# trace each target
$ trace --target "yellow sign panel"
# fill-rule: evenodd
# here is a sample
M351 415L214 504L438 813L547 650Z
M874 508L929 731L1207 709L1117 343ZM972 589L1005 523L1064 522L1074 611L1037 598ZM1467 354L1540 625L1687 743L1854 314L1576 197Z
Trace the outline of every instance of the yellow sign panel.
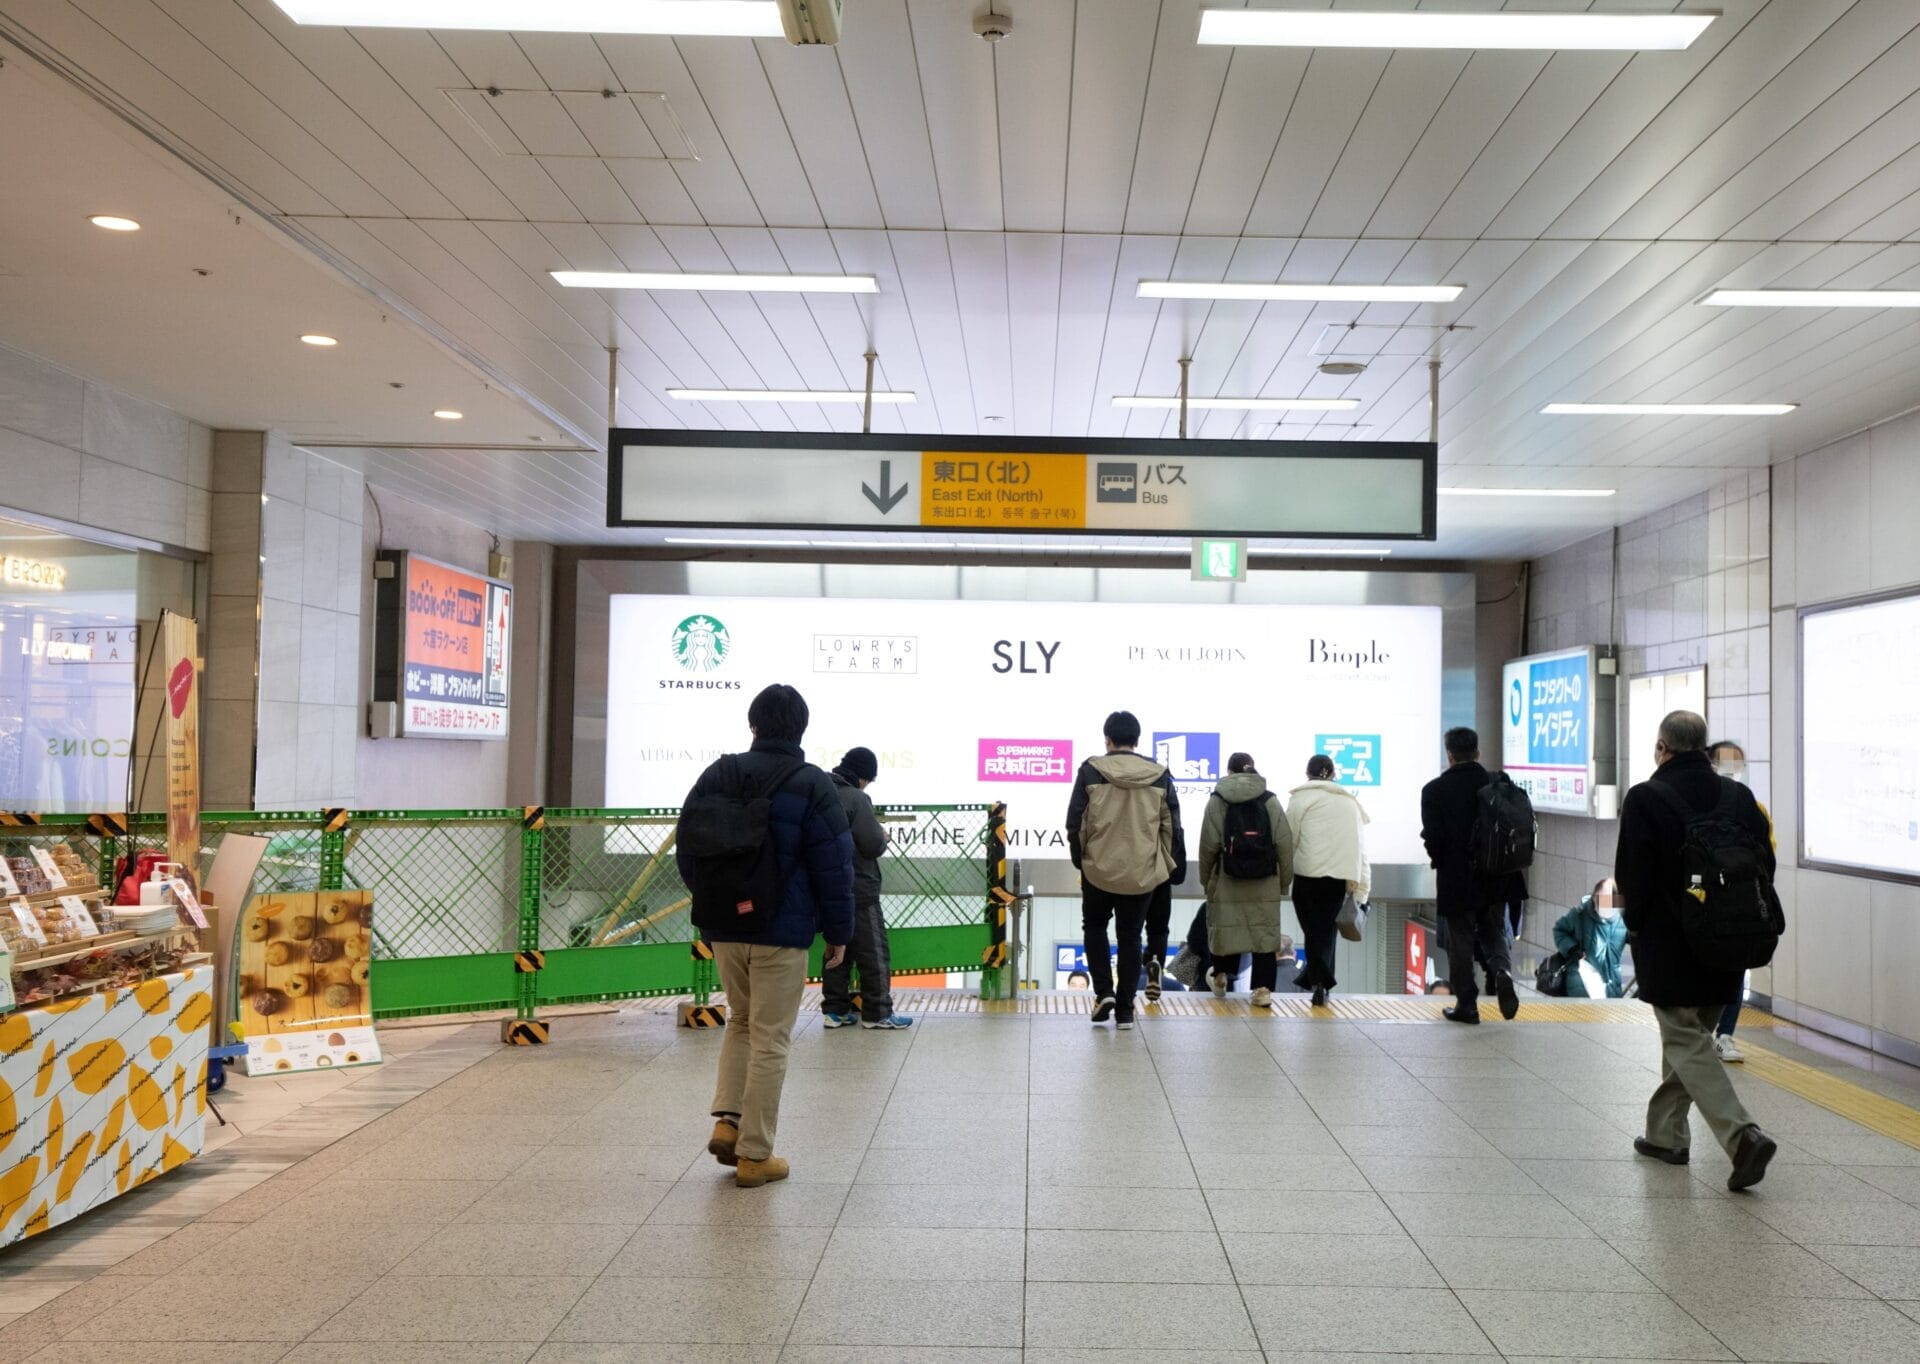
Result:
M983 453L942 451L921 453L921 525L928 527L1044 531L1084 528L1086 518L1086 459L1078 454Z

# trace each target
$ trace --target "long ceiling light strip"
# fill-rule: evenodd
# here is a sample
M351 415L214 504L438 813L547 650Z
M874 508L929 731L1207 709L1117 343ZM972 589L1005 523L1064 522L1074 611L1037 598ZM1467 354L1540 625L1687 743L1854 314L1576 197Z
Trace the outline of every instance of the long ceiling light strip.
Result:
M1197 40L1201 45L1243 45L1333 48L1530 50L1680 51L1689 47L1717 16L1713 14L1621 14L1492 12L1472 13L1233 9L1204 9Z
M1920 308L1920 290L1776 289L1739 290L1735 289L1719 289L1708 294L1701 302L1710 306L1800 308Z
M662 291L710 291L872 294L879 292L876 278L870 275L797 275L553 270L550 276L564 287L594 289L628 289Z
M1616 489L1567 489L1502 487L1484 488L1460 487L1444 487L1437 490L1439 495L1445 497L1510 497L1533 498L1602 498L1614 496Z
M280 9L297 24L349 27L394 27L427 29L776 38L784 36L777 0L538 0L346 0L274 0Z
M1189 398L1185 405L1192 410L1307 411L1348 411L1360 407L1360 400L1339 398L1255 398L1214 397L1210 398ZM1111 404L1117 408L1178 409L1183 401L1176 396L1114 396Z
M1251 283L1162 280L1141 280L1136 295L1142 298L1219 300L1224 301L1381 302L1417 303L1453 301L1465 290L1463 285L1343 285L1339 284Z
M683 401L720 402L735 402L863 404L868 396L863 390L743 390L671 388L666 390L667 397ZM875 391L871 396L874 404L911 404L916 402L916 393L909 391Z
M1104 543L1083 545L1048 544L928 542L780 540L665 537L664 543L671 546L725 548L850 549L886 550L899 552L970 551L1039 553L1119 553L1143 555L1191 555L1191 546L1167 547Z
M1540 410L1544 415L1669 415L1712 416L1771 416L1784 415L1797 410L1798 404L1790 403L1617 403L1549 403Z

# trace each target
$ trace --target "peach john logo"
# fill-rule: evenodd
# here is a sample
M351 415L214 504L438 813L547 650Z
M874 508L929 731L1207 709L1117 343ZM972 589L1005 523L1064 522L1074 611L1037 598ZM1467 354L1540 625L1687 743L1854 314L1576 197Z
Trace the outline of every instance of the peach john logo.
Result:
M979 739L978 744L978 781L987 782L1063 783L1073 781L1074 771L1071 740Z

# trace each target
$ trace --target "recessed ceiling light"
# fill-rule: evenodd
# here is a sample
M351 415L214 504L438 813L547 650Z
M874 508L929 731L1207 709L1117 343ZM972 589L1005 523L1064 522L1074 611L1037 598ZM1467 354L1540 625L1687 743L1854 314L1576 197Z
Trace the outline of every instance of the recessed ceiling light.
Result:
M665 391L668 397L685 401L765 402L864 403L867 396L863 390L745 390L672 388ZM876 391L871 395L875 404L910 404L916 402L916 394L908 391Z
M578 271L556 270L549 274L565 288L612 289L844 293L877 294L877 281L872 275L804 275Z
M1197 299L1234 301L1385 302L1447 302L1458 298L1465 286L1361 285L1275 283L1271 284L1192 281L1141 281L1138 286L1138 298Z
M1254 45L1337 48L1675 51L1687 48L1714 19L1714 14L1483 13L1319 11L1247 9L1203 9L1198 40L1201 45Z
M315 333L300 335L300 341L310 346L324 348L333 347L338 344L337 339L331 336Z
M1701 301L1707 305L1751 307L1860 308L1920 308L1920 290L1857 290L1835 289L1792 290L1778 289L1742 290L1722 289L1714 291Z
M776 0L539 0L337 0L274 0L281 10L298 24L352 27L397 27L426 29L713 36L782 37L783 30Z
M1214 397L1210 398L1189 398L1185 405L1191 410L1310 411L1343 411L1359 408L1360 400L1341 398L1257 398ZM1112 399L1113 407L1120 408L1179 409L1182 400L1176 395L1168 397L1156 396L1117 396Z
M131 232L139 230L141 225L138 221L126 217L102 214L90 217L89 221L96 227L115 232Z
M463 419L465 413L452 409L436 409L432 415L436 418L450 421Z
M1501 487L1481 488L1456 487L1438 489L1439 496L1472 497L1584 498L1602 498L1615 496L1615 489L1565 489Z
M1788 403L1681 403L1663 404L1551 403L1541 409L1542 414L1557 415L1687 415L1710 416L1759 416L1782 415L1796 411L1798 404Z
M1353 377L1365 372L1367 368L1366 362L1347 360L1328 360L1318 365L1319 373L1333 377Z

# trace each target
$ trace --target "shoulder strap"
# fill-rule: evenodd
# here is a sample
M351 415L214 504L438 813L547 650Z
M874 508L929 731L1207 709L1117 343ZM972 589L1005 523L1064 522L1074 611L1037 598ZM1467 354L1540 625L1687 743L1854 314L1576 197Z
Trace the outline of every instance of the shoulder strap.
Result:
M1647 784L1681 819L1683 825L1690 823L1702 813L1694 808L1669 785L1650 779Z
M1714 813L1732 823L1739 824L1739 793L1743 788L1730 778L1723 775L1718 778L1720 785L1720 792Z
M758 793L762 796L769 798L781 791L792 778L796 774L807 765L804 759L790 759L774 772L774 776L761 787Z

